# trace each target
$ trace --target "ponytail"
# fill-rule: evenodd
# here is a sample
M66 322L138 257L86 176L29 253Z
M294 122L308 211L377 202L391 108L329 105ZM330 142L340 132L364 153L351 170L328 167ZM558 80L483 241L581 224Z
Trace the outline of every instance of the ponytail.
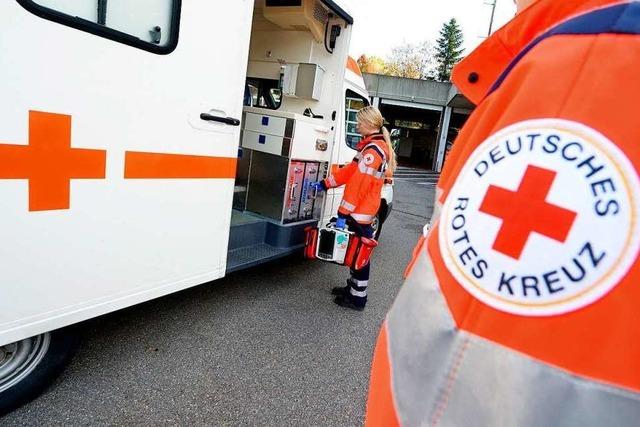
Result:
M387 143L389 155L388 164L388 169L392 175L394 174L397 166L396 155L392 143L389 131L385 126L382 126L381 129L385 142Z

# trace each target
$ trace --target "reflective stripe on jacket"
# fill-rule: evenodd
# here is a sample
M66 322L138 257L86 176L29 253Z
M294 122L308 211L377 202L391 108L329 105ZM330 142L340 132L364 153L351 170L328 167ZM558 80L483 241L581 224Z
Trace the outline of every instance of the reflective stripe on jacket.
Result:
M420 425L468 426L632 426L640 421L640 285L640 127L636 121L640 96L640 3L608 0L539 0L485 42L454 69L454 82L477 107L454 144L438 185L436 207L430 230L417 245L405 282L383 326L374 356L367 413L367 426Z
M351 163L339 169L324 181L326 188L333 188L345 185L343 198L339 208L339 213L353 217L360 224L370 224L378 212L381 201L381 191L384 183L387 167L388 149L382 135L376 134L365 138L359 143L360 150Z

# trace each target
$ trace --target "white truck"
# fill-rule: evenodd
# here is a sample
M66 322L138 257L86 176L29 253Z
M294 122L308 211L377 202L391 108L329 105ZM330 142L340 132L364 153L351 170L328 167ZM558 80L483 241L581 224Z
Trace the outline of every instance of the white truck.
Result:
M0 412L5 412L36 396L61 370L72 353L77 339L69 325L220 278L231 272L294 253L302 247L304 227L334 216L341 196L339 188L325 195L309 192L309 183L325 176L332 168L349 162L355 153L346 143L355 143L354 112L368 102L362 77L347 56L353 21L347 6L338 0L84 0L5 0L0 3L0 251L2 270L0 289ZM380 227L392 207L392 188L388 184L376 227Z

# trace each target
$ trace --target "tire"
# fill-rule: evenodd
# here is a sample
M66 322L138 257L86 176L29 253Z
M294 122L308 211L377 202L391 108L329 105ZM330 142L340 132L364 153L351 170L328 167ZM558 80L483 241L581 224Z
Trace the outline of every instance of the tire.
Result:
M38 397L61 373L72 358L78 347L80 336L77 327L68 327L57 331L49 332L27 339L0 347L0 417Z

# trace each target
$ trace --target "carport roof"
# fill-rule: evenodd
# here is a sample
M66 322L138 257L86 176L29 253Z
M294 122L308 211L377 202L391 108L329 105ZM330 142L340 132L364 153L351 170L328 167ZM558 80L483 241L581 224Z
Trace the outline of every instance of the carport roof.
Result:
M441 107L448 106L455 108L472 110L475 106L449 82L441 82L397 77L375 74L363 73L364 78L368 92L373 97L405 103L417 104L415 108L421 108L420 105L425 105Z
M449 97L447 104L449 107L463 109L472 110L476 107L472 102L461 93L455 85L452 85L450 90Z

